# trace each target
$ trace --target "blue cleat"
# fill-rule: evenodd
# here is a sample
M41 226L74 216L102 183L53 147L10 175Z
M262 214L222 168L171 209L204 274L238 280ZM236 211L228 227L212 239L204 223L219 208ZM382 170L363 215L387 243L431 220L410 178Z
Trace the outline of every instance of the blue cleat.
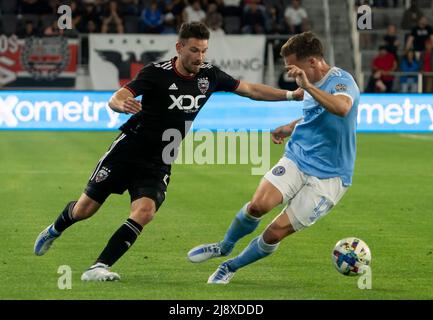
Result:
M41 256L45 254L49 249L52 245L53 241L61 235L61 233L56 232L53 228L53 224L49 226L39 234L35 242L34 247L34 252L37 256Z
M211 244L205 244L195 247L188 252L188 258L191 262L196 263L198 263L203 262L212 258L223 256L221 253L220 243L213 243Z
M228 266L228 262L223 262L217 269L209 278L207 282L209 284L228 284L235 274L235 272L230 270Z

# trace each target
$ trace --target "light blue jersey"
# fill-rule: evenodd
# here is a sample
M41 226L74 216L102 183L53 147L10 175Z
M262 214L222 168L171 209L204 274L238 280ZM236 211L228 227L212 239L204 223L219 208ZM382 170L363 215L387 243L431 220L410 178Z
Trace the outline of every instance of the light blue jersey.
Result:
M329 112L315 100L305 91L303 104L303 119L297 124L291 137L286 146L285 157L295 162L301 171L309 175L323 179L327 178L340 177L345 187L351 185L356 153L356 133L359 96L359 89L353 77L347 72L334 66L315 86L321 90L334 95L346 95L352 99L352 107L349 113L344 117L338 116Z

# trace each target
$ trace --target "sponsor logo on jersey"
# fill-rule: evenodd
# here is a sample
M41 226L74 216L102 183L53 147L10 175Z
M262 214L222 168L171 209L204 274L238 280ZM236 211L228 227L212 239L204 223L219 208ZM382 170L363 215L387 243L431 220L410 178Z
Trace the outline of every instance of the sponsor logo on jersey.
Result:
M205 94L209 88L209 81L207 77L205 78L199 78L198 81L198 87L202 94Z
M199 103L201 99L205 99L207 97L204 95L199 95L195 97L190 95L181 95L177 97L174 95L170 95L170 99L171 98L173 102L168 108L170 110L176 108L180 110L184 110L186 112L197 112L200 107Z
M178 90L178 88L174 82L171 86L170 84L170 87L167 89L172 90Z

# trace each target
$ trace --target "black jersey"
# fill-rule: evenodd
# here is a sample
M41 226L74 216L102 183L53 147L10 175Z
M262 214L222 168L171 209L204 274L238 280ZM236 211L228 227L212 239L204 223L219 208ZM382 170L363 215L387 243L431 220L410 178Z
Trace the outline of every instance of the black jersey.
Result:
M167 61L150 64L141 69L134 79L124 86L136 97L142 95L141 102L142 110L133 116L124 124L120 128L125 134L137 136L142 142L147 154L151 156L160 156L164 146L169 143L162 140L162 135L166 129L176 129L185 137L187 129L185 123L194 120L198 113L210 97L213 92L222 91L233 92L238 86L240 82L213 65L206 63L202 65L198 74L190 77L183 76L176 69L175 64L177 57Z

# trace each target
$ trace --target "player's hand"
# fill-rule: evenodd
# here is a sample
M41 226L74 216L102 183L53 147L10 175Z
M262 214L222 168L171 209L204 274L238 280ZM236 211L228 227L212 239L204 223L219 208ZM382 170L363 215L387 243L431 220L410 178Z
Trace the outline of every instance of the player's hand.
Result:
M293 130L289 125L285 125L277 128L271 132L271 137L272 141L276 144L280 144L284 143L284 139L289 136L290 136Z
M293 100L298 101L302 101L304 97L304 90L305 89L300 88L296 89L293 93Z
M141 103L133 98L129 97L125 100L124 100L122 108L124 113L129 114L136 114L137 112L141 111Z
M297 84L300 88L304 89L308 88L311 84L308 79L306 75L305 71L294 65L288 65L287 68L288 76L295 79Z

